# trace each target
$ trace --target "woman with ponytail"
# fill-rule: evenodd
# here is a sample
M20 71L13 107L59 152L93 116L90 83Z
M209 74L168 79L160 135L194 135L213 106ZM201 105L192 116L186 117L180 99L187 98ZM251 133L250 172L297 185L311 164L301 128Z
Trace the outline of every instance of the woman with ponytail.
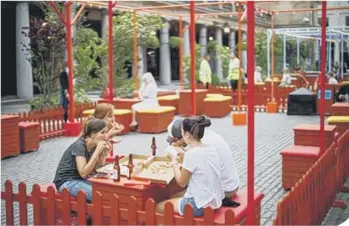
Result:
M216 149L201 142L201 140L204 136L205 128L211 126L211 121L202 116L192 119L188 118L184 119L181 127L183 139L188 146L188 150L184 153L184 159L182 165L174 161L173 164L173 168L177 184L182 187L188 186L186 191L183 197L178 197L162 202L157 205L157 211L163 214L165 202L170 202L174 205L175 211L181 215L183 215L185 205L188 204L192 206L194 216L203 216L205 207L210 207L214 209L221 207L224 196L224 192L222 186L220 170L220 158Z
M109 153L110 148L107 142L105 141L107 132L106 124L103 120L91 118L84 123L83 131L79 139L72 144L64 153L60 161L55 174L54 182L58 191L62 192L64 188L67 188L72 196L76 197L81 189L85 192L87 201L92 201L92 186L86 179L88 175L92 173L96 169L105 164L105 161Z

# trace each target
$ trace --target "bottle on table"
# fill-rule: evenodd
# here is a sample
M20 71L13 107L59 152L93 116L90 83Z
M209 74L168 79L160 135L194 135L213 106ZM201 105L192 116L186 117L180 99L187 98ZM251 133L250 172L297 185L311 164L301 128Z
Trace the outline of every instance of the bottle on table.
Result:
M133 158L132 154L129 154L129 159L127 167L128 169L127 175L127 179L131 179L131 177L133 170L134 167L133 162Z
M116 182L120 181L120 172L119 157L117 154L115 157L115 160L112 174L112 178L114 182Z
M155 138L154 136L152 139L151 150L152 148L152 156L156 156L156 150L157 148Z

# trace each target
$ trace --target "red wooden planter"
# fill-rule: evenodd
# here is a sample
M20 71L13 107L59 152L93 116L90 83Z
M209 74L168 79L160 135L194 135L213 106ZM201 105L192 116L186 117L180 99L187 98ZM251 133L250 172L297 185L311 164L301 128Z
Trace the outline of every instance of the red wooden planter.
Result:
M40 132L39 123L35 122L21 122L19 123L20 137L20 149L22 153L30 152L31 151L37 151L39 147L40 143Z
M179 96L177 95L166 95L168 96L164 96L158 97L159 105L162 106L171 106L176 108L175 113L176 114L178 114L179 102Z
M334 104L330 107L332 115L339 116L349 116L349 104L345 103L336 103Z
M336 127L337 131L340 135L344 133L348 130L349 130L349 115L347 116L330 116L327 120L329 125L337 126Z
M181 90L180 92L179 105L179 114L181 115L188 116L192 115L191 93L191 90ZM207 92L207 90L197 89L195 90L196 110L196 115L203 115L205 112L204 100L206 96Z
M175 108L173 107L160 107L159 109L143 110L137 112L137 115L139 127L139 132L144 133L160 133L166 131L168 126L172 121L174 117L175 113Z
M113 102L115 109L127 109L131 110L133 104L141 102L141 100L137 98L125 99L127 98L115 98L113 101Z
M8 157L20 155L20 147L19 132L18 125L20 121L20 117L17 115L1 115L1 159Z
M231 111L230 105L231 103L232 98L230 97L222 96L224 97L213 97L205 98L204 102L205 104L205 112L208 117L215 117L219 118L227 116Z
M294 143L295 145L319 147L320 128L320 124L301 124L293 128L294 132ZM325 125L325 140L324 138L325 146L325 150L330 146L335 139L335 135L336 127L331 125Z
M292 188L303 176L310 168L316 161L320 155L320 151L319 147L303 146L292 145L286 148L279 153L282 155L282 185L285 190Z

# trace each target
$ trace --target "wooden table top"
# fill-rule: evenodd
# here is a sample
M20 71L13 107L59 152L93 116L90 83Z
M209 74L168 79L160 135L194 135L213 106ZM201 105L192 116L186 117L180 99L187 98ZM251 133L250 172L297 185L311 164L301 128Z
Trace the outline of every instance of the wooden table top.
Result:
M155 184L150 183L150 181L132 180L133 179L130 180L125 177L122 176L119 182L114 182L113 180L101 177L97 177L89 178L88 181L89 181L96 184L109 186L113 186L121 188L125 188L129 189L138 190L142 191L147 189L151 187L157 185Z

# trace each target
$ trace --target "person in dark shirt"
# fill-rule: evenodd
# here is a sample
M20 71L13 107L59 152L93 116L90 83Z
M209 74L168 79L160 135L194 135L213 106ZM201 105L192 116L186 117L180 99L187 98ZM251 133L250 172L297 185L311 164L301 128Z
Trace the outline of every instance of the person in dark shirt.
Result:
M70 146L64 153L57 168L54 180L55 185L58 191L62 192L64 188L67 188L72 196L76 197L81 189L85 192L87 201L92 201L92 186L86 179L88 175L92 173L96 169L103 166L111 148L105 140L107 129L106 124L103 120L91 118L86 121L81 137Z
M68 84L68 69L69 68L65 67L65 70L61 72L59 76L60 82L60 103L62 106L64 110L64 121L67 122L68 118L68 114L69 98L70 98L68 90L69 85ZM66 66L66 63L65 64Z

